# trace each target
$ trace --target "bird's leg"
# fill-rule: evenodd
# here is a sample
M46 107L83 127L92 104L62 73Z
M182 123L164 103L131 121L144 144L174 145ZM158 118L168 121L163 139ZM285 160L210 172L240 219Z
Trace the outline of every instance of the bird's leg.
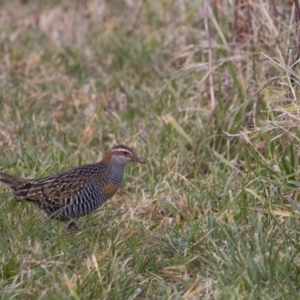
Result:
M67 233L75 233L81 230L73 220L70 220L64 223L64 231Z

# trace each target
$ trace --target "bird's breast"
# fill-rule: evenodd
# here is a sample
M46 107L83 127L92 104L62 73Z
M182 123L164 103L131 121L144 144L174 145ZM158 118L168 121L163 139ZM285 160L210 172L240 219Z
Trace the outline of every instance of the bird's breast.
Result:
M107 182L102 186L102 190L108 197L112 197L115 194L119 187L120 186L109 182Z

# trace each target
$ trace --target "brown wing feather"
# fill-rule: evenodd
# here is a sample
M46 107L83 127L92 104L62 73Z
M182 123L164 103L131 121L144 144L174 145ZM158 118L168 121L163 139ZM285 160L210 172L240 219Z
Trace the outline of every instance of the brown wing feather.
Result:
M73 196L79 192L89 183L90 177L94 170L93 165L86 165L86 168L82 167L73 169L60 174L39 179L24 179L1 173L0 181L10 186L14 191L14 195L17 200L26 200L61 207L65 206L67 200L71 201L72 196ZM71 202L67 203L71 205Z
M83 189L87 182L86 178L70 177L63 177L58 179L56 178L46 178L40 181L34 181L36 180L30 182L31 186L28 190L25 186L25 189L20 188L13 194L18 198L26 199L26 200L38 202L43 203L47 203L47 205L60 206L65 206L65 199L70 199L76 194Z

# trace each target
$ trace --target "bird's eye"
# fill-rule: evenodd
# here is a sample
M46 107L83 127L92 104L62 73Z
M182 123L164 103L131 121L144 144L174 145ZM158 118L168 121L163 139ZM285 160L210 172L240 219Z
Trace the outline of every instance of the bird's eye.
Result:
M128 152L123 151L123 155L128 155Z

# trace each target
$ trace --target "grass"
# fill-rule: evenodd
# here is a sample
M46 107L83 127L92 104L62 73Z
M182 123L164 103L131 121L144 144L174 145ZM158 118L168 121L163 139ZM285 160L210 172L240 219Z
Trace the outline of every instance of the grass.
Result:
M260 1L238 5L228 1L158 1L37 1L3 1L0 5L0 69L0 171L30 178L41 177L60 172L81 164L99 161L105 152L117 143L123 143L133 147L139 155L147 159L147 165L128 165L123 186L116 196L94 213L78 220L82 230L74 235L65 235L59 223L48 218L32 205L13 201L10 190L2 185L0 191L0 299L288 299L298 299L300 291L299 276L299 182L298 178L299 134L298 69L294 45L298 44L293 21L292 6L284 1ZM211 114L217 103L216 114Z

